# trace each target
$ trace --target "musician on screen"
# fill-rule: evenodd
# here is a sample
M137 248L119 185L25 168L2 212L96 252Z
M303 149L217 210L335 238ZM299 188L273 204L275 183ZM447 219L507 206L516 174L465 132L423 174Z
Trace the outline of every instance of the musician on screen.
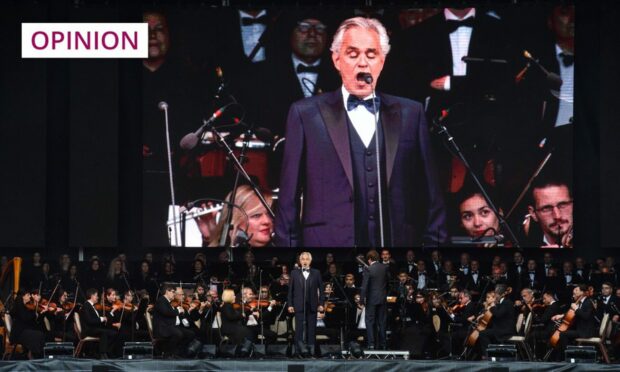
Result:
M435 165L429 142L429 133L422 106L414 101L377 92L373 103L372 94L390 48L388 35L378 20L356 17L344 21L337 30L331 47L332 60L342 79L341 89L298 101L291 106L286 126L286 142L280 182L280 191L276 215L276 246L381 246L378 180L381 179L381 195L385 245L399 246L426 245L434 246L446 239L444 201L437 181ZM369 84L361 77L359 73L371 75L373 81ZM378 112L378 133L375 133L375 107ZM377 162L376 143L379 139L379 168ZM303 209L299 199L303 192Z

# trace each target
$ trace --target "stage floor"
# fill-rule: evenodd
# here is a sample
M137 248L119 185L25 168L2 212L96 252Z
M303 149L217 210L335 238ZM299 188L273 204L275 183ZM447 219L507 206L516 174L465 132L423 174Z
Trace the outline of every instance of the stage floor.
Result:
M294 359L265 359L261 360L253 359L175 360L103 360L81 359L42 359L30 361L0 361L0 371L92 371L96 372L113 371L283 371L287 372L318 371L357 371L361 372L378 371L384 372L395 371L456 371L461 372L492 371L496 372L505 371L597 371L620 371L620 365L523 362L480 362L442 361L378 360L374 359L356 360L347 360L339 359L335 360L315 359L302 360Z

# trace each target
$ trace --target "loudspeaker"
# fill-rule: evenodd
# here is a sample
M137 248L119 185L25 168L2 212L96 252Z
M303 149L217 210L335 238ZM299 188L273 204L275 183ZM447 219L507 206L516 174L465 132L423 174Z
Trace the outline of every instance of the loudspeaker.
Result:
M237 345L235 344L221 344L219 348L219 356L225 358L234 358L236 353Z
M213 359L215 358L217 354L216 345L212 344L203 344L202 348L199 354L199 357L203 359Z
M133 360L136 359L153 359L153 346L151 342L125 342L123 349L123 359Z
M267 345L266 350L266 354L268 357L277 358L287 358L287 357L290 353L290 349L289 345L274 344L272 345Z
M487 349L487 353L489 360L494 361L517 361L517 352L516 345L512 344L490 344Z
M341 345L334 344L332 345L320 345L320 357L325 358L333 359L342 358L342 350L340 346Z
M595 363L597 356L596 348L593 346L567 346L567 349L565 351L565 361L572 363Z
M350 355L354 358L359 359L364 356L363 350L361 346L358 342L354 341L350 341L348 345Z
M73 358L74 350L73 343L69 342L50 342L45 344L43 351L44 351L44 359L66 359Z

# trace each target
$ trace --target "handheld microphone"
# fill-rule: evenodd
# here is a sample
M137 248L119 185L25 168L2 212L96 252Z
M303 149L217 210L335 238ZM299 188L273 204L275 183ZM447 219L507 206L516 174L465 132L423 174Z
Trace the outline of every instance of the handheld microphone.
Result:
M158 108L163 111L168 109L168 105L167 102L163 101L162 101L158 103Z
M357 74L356 79L359 81L363 81L367 84L372 84L373 80L373 78L371 74L367 72L361 72Z

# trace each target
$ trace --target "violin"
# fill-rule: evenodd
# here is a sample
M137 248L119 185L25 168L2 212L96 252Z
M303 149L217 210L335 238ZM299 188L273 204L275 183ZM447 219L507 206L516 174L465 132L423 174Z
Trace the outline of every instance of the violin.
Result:
M449 309L451 313L454 313L462 311L466 306L467 305L458 304L454 305L451 307Z
M257 301L259 300L252 300L254 301L250 301L248 304L250 308L259 308L257 307L265 308L270 306L271 301L267 300L263 300ZM279 302L276 301L276 305L279 305Z

